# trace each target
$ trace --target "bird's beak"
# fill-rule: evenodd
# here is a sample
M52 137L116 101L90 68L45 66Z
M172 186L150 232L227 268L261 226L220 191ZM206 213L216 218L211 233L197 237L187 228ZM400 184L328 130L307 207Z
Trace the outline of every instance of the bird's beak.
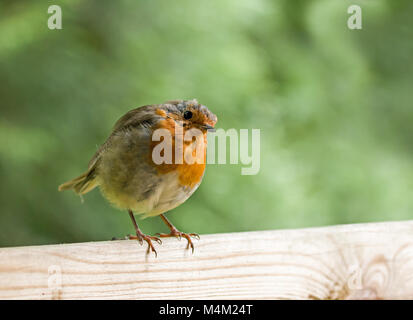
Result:
M210 125L206 124L205 124L201 126L201 128L210 132L214 132L216 131L214 127Z

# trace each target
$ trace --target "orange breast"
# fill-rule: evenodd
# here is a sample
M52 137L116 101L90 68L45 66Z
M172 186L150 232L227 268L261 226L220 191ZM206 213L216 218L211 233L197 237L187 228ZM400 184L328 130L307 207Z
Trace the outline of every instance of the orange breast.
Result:
M172 163L170 164L165 163L159 164L153 163L152 154L153 148L161 141L152 141L151 143L150 164L154 166L159 174L164 174L176 171L178 174L179 181L181 185L191 188L195 187L202 179L206 165L206 150L207 144L206 133L203 134L203 143L198 146L198 154L197 154L197 149L193 147L193 143L190 141L183 141L182 144L183 148L182 163L176 163L175 150L175 145L177 142L177 138L175 135L175 124L174 120L169 118L164 120L159 121L157 128L161 128L169 130L172 136L171 142L172 158ZM183 154L190 152L195 159L196 156L202 160L202 163L187 163ZM185 134L184 130L183 134Z

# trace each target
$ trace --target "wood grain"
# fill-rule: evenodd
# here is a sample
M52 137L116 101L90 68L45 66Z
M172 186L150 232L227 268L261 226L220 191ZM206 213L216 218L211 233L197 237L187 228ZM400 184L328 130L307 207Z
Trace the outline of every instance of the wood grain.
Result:
M11 248L0 249L0 299L413 299L413 221L350 225L306 229L203 235L200 241L195 241L195 253L185 250L186 242L166 238L162 246L157 245L158 257L146 254L146 245L142 247L135 241L128 240Z

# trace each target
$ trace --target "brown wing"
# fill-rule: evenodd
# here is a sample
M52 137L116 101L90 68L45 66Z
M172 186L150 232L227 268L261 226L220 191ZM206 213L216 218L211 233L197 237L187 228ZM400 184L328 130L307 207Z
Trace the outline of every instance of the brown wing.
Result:
M154 116L152 110L157 107L153 105L147 105L149 106L144 106L131 110L121 117L115 124L113 128L112 132L106 141L101 145L92 158L89 163L88 166L89 169L94 166L99 161L100 154L110 146L111 142L113 136L121 131L126 130L131 127L136 127L140 126L143 128L148 128L152 125Z
M114 136L133 127L135 128L150 129L154 123L160 119L160 116L155 113L155 109L159 108L163 105L147 105L131 110L121 117L115 124L111 134L103 144L99 148L89 162L87 171L78 177L59 186L59 191L63 190L74 189L75 193L82 194L87 193L97 186L96 177L98 173L98 168L100 159L105 150L110 147Z

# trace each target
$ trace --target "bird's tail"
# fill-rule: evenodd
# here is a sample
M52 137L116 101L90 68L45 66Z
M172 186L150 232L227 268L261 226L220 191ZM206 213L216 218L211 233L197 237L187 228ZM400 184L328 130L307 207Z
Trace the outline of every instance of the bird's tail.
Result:
M60 185L58 188L59 191L68 190L73 189L77 194L81 195L85 194L93 189L98 185L94 168L89 169L89 170L78 177L71 180Z

